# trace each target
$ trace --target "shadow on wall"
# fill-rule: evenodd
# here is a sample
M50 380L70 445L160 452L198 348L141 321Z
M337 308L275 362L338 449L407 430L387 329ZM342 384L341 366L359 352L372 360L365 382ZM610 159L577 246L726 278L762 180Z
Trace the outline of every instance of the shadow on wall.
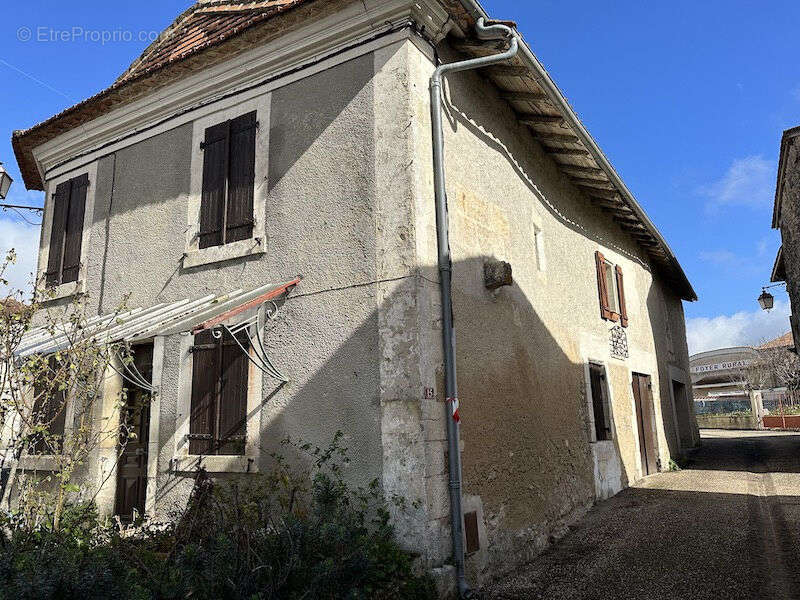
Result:
M679 323L671 317L676 311L667 304L671 302L680 304L681 300L677 298L666 298L655 285L651 285L647 299L647 307L659 368L659 399L665 434L671 456L676 457L680 455L681 451L696 447L696 423L689 399L691 391L688 384L681 390L675 390L670 371L671 365L682 371L689 377L688 366L677 361L678 352L683 345L682 355L688 357L685 330L682 326L682 319ZM673 393L684 393L684 399L675 398L674 406L672 398ZM678 305L678 313L682 316L682 309ZM692 426L695 431L689 431Z
M583 365L570 361L517 284L491 293L483 285L483 266L490 257L477 257L454 263L455 282L454 307L458 339L457 355L461 403L465 494L481 496L491 544L512 538L520 530L531 530L546 541L557 522L594 501L593 465L588 437L589 422ZM361 486L384 474L386 407L381 405L381 361L396 360L400 365L419 354L413 343L407 345L407 355L391 358L380 355L378 298L374 285L289 298L274 329L266 337L276 365L293 379L285 387L266 379L262 415L262 472L271 468L269 452L287 452L280 442L288 436L325 447L339 430L344 431L352 462L347 469L347 478ZM426 519L445 519L449 508L446 491L446 466L446 446L443 417L446 413L440 364L437 368L439 382L421 382L418 389L410 376L406 397L390 400L404 403L403 413L412 425L403 441L409 448L407 463L399 468L407 470L409 479L432 478L426 497L406 498L427 501L429 513L411 508L405 517L416 531L426 531ZM426 293L438 303L438 284L414 274L403 283L401 291L384 299L381 312L407 303L414 290L424 286ZM185 499L191 481L186 477L169 477L160 485L159 496ZM429 465L422 471L413 459L414 450L421 450ZM409 328L418 326L416 313L397 334L407 337ZM436 401L424 401L424 387L436 387ZM292 356L308 356L307 361L286 362L287 348L292 348ZM317 363L315 346L330 348ZM354 320L354 309L375 306ZM444 492L440 497L430 492L439 481ZM523 552L512 562L518 564L528 558ZM424 418L432 410L438 411L436 420ZM533 555L541 548L528 548ZM501 546L494 555L500 560Z
M616 249L649 270L649 262L644 258L645 254L623 231L610 214L593 204L585 192L573 184L565 174L559 170L556 161L542 150L542 145L531 135L528 127L517 122L518 117L508 102L500 98L498 89L472 71L448 76L445 96L444 113L452 133L463 127L490 149L502 157L514 171L518 181L525 185L547 211L565 227L598 244ZM580 200L580 215L576 210L574 201L568 204L558 201L566 194ZM444 62L459 60L458 55L450 54ZM616 235L610 238L602 232L614 231ZM533 173L547 173L546 177L534 176Z

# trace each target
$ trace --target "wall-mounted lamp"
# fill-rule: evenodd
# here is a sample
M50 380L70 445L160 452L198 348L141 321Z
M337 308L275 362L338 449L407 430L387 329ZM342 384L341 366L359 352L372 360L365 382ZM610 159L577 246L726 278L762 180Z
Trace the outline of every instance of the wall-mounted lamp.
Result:
M7 196L13 180L0 162L0 200L4 200Z
M773 285L762 287L762 292L758 299L759 304L762 309L763 310L768 312L774 308L774 295L767 291L768 289L780 286L785 285L784 281Z

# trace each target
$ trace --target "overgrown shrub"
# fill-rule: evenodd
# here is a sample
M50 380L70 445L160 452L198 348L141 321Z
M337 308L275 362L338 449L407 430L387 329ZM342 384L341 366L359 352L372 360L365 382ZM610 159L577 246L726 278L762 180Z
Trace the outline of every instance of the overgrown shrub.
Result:
M92 506L71 506L64 514L61 530L55 531L47 521L33 529L13 515L2 516L0 542L0 599L149 599L341 600L423 600L436 597L431 580L414 572L414 556L398 547L389 519L389 508L375 481L365 489L353 489L345 483L340 473L347 459L338 434L331 447L324 451L306 446L293 445L313 458L312 473L296 475L279 456L274 456L279 467L271 474L215 484L201 471L186 509L165 525L143 523L127 530L99 521Z

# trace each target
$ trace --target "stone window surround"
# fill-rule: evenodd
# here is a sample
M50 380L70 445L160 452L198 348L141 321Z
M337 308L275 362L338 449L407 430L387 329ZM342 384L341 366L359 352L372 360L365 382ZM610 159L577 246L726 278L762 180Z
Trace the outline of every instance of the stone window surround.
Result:
M191 473L202 467L210 473L257 473L259 469L262 398L263 398L263 372L249 360L245 454L237 456L189 455L189 441L193 369L193 355L191 351L195 339L193 335L182 335L180 342L180 372L178 386L174 452L169 471L181 473Z
M615 420L614 415L612 391L608 381L608 367L605 360L589 357L584 362L584 371L587 406L589 421L589 440L591 444L614 443L616 436ZM608 403L607 407L611 430L612 439L608 440L596 440L593 399L591 387L591 378L590 365L592 364L602 367L606 376L605 383Z
M62 284L53 288L52 294L47 297L47 301L62 299L85 293L87 275L86 270L89 245L96 196L98 163L95 161L89 165L55 177L47 182L45 196L45 208L42 221L41 243L39 250L36 283L44 285L46 266L48 264L50 240L52 232L54 207L53 196L58 185L75 177L87 173L89 178L89 186L87 190L81 248L81 265L78 281Z
M24 471L48 471L53 472L59 469L59 455L35 454L25 454L19 458L19 468ZM68 439L74 430L75 412L75 407L72 397L67 397L65 401L65 413L64 440ZM30 403L32 406L33 396L33 389L28 389L25 394L30 398Z
M190 193L188 203L186 247L183 262L184 269L250 256L260 255L266 253L266 204L267 196L271 98L271 93L266 93L243 102L240 98L233 98L228 102L219 104L214 112L208 113L196 119L193 123ZM204 162L204 153L200 146L204 140L206 129L223 122L254 111L257 113L256 147L253 210L254 225L252 238L203 249L199 249L200 212L202 193Z

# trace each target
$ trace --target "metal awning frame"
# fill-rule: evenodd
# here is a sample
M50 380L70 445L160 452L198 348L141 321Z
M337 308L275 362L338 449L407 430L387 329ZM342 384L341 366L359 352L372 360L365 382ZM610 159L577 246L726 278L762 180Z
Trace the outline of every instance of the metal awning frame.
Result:
M288 383L289 379L275 365L269 356L268 352L264 345L264 339L261 332L265 330L268 321L274 321L279 309L275 301L271 300L259 307L255 315L233 326L228 325L223 323L210 328L212 335L215 339L221 339L226 332L231 336L239 348L251 363L268 376L282 383ZM252 353L239 341L238 334L243 331L246 333Z

